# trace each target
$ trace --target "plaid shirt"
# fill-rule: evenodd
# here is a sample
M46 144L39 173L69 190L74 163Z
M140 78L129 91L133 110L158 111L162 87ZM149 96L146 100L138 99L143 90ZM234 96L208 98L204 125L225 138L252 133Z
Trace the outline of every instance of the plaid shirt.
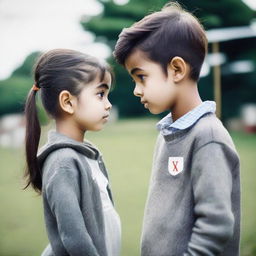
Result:
M164 136L175 133L179 130L183 130L188 128L192 126L194 124L204 115L208 113L214 113L216 110L216 103L213 101L206 101L201 104L178 119L174 122L173 122L171 113L166 116L157 123L157 128Z

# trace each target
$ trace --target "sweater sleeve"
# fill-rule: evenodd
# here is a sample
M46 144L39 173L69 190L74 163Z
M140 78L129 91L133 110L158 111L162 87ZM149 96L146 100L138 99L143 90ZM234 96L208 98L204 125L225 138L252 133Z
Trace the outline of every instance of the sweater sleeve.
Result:
M232 169L236 161L232 150L222 144L212 142L201 147L194 155L191 173L194 199L194 208L195 220L190 241L189 240L187 251L183 256L212 255L217 255L223 251L226 244L233 234L234 224L234 217L232 211L231 199L232 185Z
M50 179L46 187L46 195L49 206L56 219L59 234L62 242L69 256L77 256L86 255L97 256L99 255L86 228L79 203L80 198L79 179L78 167L74 159L69 158L61 161L56 161L51 168L55 168L54 174ZM52 243L53 252L54 250L54 243Z

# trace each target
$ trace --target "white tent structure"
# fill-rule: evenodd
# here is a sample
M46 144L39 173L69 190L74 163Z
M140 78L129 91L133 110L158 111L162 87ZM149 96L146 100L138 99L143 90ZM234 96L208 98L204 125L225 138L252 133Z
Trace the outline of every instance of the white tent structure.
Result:
M247 38L251 38L256 37L256 24L252 22L252 25L248 26L234 27L228 28L224 28L208 30L206 33L208 40L209 43L212 44L212 53L215 54L219 54L219 43L221 42L234 40ZM214 96L217 106L216 113L219 118L221 117L221 75L220 62L219 64L215 64L213 67L214 83Z

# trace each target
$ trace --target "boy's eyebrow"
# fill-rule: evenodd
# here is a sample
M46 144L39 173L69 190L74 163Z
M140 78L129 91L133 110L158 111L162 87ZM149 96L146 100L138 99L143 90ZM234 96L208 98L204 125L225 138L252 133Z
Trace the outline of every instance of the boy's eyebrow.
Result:
M105 89L109 90L110 88L110 86L108 84L104 83L100 84L99 84L96 89Z
M137 72L140 71L144 71L142 69L138 68L133 68L130 73L132 75Z

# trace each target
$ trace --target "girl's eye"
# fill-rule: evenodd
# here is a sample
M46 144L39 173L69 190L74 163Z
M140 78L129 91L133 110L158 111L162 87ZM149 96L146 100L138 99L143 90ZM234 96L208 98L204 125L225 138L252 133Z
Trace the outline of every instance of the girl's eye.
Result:
M100 98L103 98L105 93L104 92L100 92L96 95L99 95Z

